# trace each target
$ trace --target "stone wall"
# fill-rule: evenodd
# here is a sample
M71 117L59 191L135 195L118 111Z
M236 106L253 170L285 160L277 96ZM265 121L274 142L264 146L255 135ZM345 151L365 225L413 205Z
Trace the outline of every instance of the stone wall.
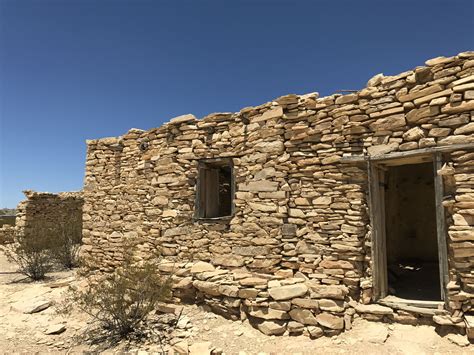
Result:
M474 143L474 52L465 52L453 57L439 57L427 61L425 66L393 76L376 75L358 92L319 98L317 93L284 96L260 106L245 108L236 113L215 113L198 120L192 115L180 116L157 128L146 131L133 129L121 137L88 141L84 197L83 258L91 270L111 271L121 262L121 247L126 240L140 240L138 258L147 258L147 250L157 245L167 259L182 262L194 260L207 261L220 270L218 275L192 277L190 285L204 295L203 300L219 297L221 304L235 310L242 301L251 317L284 321L287 328L289 318L303 326L319 327L308 331L331 333L341 330L341 322L373 300L371 241L372 228L369 217L367 164L350 164L351 157L371 157L443 146ZM449 296L447 311L435 318L441 323L463 327L462 315L470 311L474 302L473 280L474 232L473 226L474 182L472 150L458 149L446 155L445 183L452 187L444 202L448 210ZM209 221L194 218L199 160L226 157L232 159L235 182L234 212L231 217ZM297 301L281 304L270 292L273 286L290 286L301 291ZM238 291L206 291L200 282L212 282L214 277L225 280L223 285L240 287ZM417 318L403 310L390 317L417 322ZM304 323L296 313L304 313L312 323ZM382 314L370 313L375 320L386 316L383 309ZM332 326L325 318L338 325Z
M17 231L20 235L24 235L34 237L36 231L40 228L47 228L51 234L61 233L61 229L68 223L75 224L82 224L82 212L83 198L81 192L62 192L57 194L45 192L38 192L27 190L24 193L27 199L20 202L17 207L16 224Z
M444 173L445 185L449 196L443 202L448 211L450 220L448 233L449 237L448 241L450 257L450 269L449 282L447 286L449 294L449 307L453 312L455 316L460 317L465 313L469 313L473 308L474 302L474 151L457 151L450 155L452 160L450 165Z
M14 238L16 229L15 226L9 225L10 224L6 224L0 227L0 245L6 244L12 242Z

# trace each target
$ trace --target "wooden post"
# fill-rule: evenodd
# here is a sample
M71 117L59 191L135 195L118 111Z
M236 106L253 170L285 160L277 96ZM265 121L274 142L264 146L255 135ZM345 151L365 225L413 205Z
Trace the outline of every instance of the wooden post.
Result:
M379 177L378 194L380 207L378 212L379 214L378 219L379 217L379 255L381 267L380 273L381 271L380 284L381 282L380 293L381 291L380 297L382 298L386 297L388 293L387 260L387 253L386 230L385 191L386 179L386 170L377 167L377 173Z
M368 163L369 202L369 212L372 229L372 266L373 288L373 299L377 300L386 296L387 294L387 276L385 231L384 196L381 192L381 188L380 184L384 181L379 168L375 163L369 160Z
M434 176L435 196L436 212L437 234L440 278L441 296L442 300L447 301L447 298L445 292L448 281L448 271L447 248L447 243L446 238L447 234L446 229L446 220L444 207L442 203L444 194L443 177L436 172L442 168L443 161L441 153L435 153L433 161L434 165Z

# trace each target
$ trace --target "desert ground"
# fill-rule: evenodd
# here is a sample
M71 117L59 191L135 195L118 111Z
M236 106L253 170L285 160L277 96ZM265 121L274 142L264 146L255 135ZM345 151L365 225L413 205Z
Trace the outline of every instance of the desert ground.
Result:
M186 305L183 310L183 316L171 340L172 345L164 347L152 342L137 343L123 342L106 349L99 344L91 344L81 340L91 329L92 325L88 316L77 311L66 317L58 313L55 304L61 303L69 285L82 282L74 271L64 271L52 273L47 280L40 282L31 282L17 272L15 266L9 263L0 250L0 354L21 353L29 354L54 353L67 354L90 353L104 353L157 354L165 350L175 354L185 350L192 354L220 353L229 354L420 354L474 354L474 346L467 343L466 338L459 335L439 336L433 327L375 323L359 319L355 320L352 330L331 338L324 337L312 340L304 336L293 337L285 336L267 336L252 327L247 321L235 322L205 311L198 306Z

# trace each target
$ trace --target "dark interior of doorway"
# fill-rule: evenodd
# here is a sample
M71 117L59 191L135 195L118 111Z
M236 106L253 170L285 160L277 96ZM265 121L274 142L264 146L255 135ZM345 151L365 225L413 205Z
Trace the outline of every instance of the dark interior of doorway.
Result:
M387 248L388 293L400 298L416 300L441 300L439 270L438 246L437 241L435 195L432 163L423 163L388 167L386 176L385 197L385 208Z

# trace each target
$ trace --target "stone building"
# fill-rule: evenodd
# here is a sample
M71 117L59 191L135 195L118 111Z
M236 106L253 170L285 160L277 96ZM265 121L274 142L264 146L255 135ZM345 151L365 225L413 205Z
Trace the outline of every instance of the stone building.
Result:
M88 141L84 194L83 257L91 269L110 271L121 263L121 247L125 241L139 241L139 257L146 258L149 249L158 246L169 263L163 263L163 270L175 272L177 294L187 296L233 318L248 317L266 334L304 333L314 337L334 334L349 328L354 314L373 320L388 320L414 324L426 321L470 332L474 297L474 52L465 52L452 57L439 57L427 61L426 65L394 76L375 75L361 91L319 98L317 93L283 96L260 106L245 108L235 113L215 113L198 120L192 115L179 116L158 128L147 131L132 129L121 137Z

